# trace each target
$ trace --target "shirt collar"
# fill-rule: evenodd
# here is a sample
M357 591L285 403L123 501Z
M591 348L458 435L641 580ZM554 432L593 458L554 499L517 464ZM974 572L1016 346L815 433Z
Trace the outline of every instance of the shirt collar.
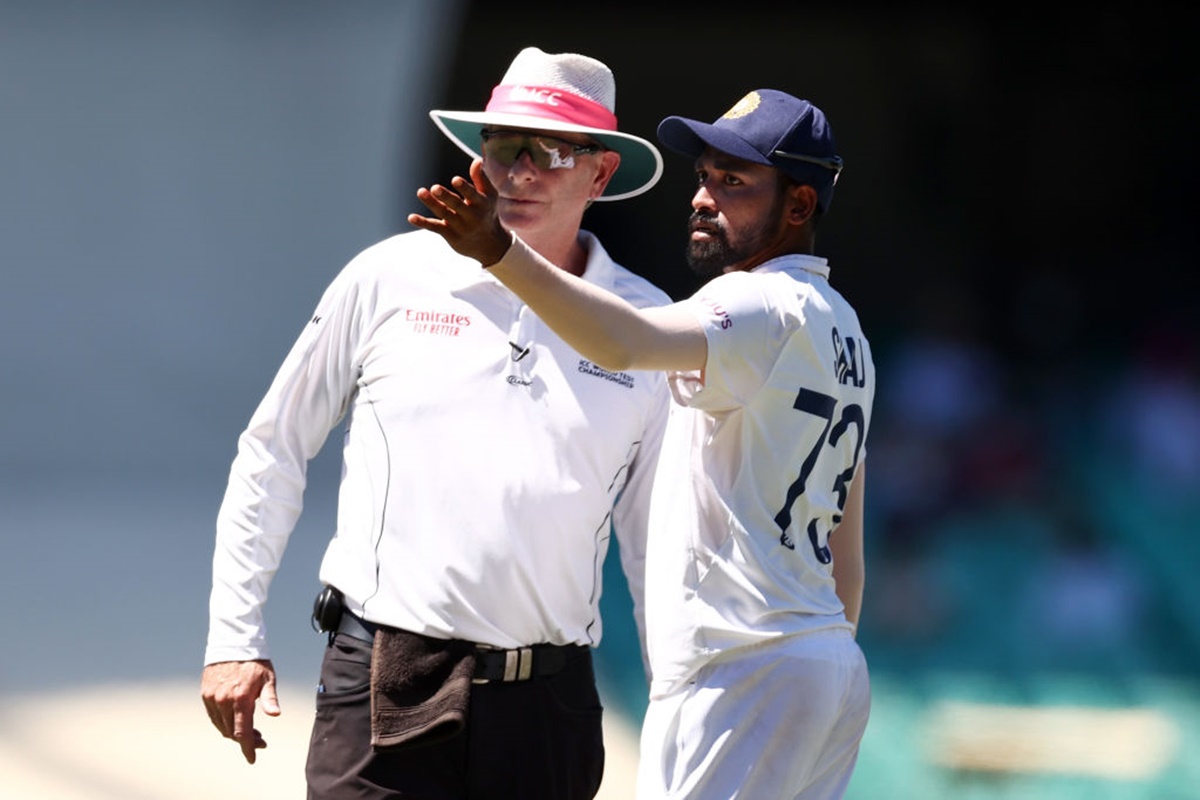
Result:
M587 251L587 260L582 278L590 283L609 289L615 285L614 264L608 253L595 235L585 230L581 229L578 234L578 239Z
M803 254L788 254L767 261L755 267L751 272L763 273L803 271L815 274L827 280L829 279L830 269L827 259L819 256Z

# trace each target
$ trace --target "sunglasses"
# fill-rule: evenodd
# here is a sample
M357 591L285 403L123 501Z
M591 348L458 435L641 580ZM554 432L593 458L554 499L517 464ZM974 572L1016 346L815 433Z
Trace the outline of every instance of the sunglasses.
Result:
M505 167L512 166L524 151L529 154L535 166L542 170L557 169L570 169L575 167L575 156L600 152L603 148L598 144L582 145L545 135L506 130L490 131L481 131L483 155Z

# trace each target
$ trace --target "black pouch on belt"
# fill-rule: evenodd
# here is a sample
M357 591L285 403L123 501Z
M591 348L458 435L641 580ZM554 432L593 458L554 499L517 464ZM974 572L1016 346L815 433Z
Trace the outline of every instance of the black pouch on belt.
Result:
M381 625L376 632L373 643L371 671L371 745L375 751L395 750L448 739L464 730L476 658L474 646L469 642L437 639Z

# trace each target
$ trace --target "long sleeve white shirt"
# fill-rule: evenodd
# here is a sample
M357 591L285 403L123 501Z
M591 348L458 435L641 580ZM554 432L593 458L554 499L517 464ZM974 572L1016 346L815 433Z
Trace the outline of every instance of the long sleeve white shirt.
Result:
M363 251L332 281L241 436L217 522L206 663L270 657L263 615L268 590L302 508L307 466L343 417L346 421L336 529L322 561L319 579L343 590L349 609L369 620L441 638L459 638L502 648L545 642L597 645L602 633L598 602L610 530L616 530L639 633L644 636L642 594L649 496L669 404L665 376L658 372L609 373L579 356L476 262L457 255L435 234L413 231L383 241ZM584 277L640 306L666 304L670 299L653 285L613 262L594 237L581 231L590 254Z

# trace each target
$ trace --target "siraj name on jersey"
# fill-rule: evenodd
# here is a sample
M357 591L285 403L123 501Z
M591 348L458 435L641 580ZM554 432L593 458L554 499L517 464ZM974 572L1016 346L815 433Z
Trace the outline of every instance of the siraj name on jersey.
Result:
M831 332L835 361L835 372L841 384L862 388L866 380L865 370L862 363L861 349L854 337L842 337L835 326Z

